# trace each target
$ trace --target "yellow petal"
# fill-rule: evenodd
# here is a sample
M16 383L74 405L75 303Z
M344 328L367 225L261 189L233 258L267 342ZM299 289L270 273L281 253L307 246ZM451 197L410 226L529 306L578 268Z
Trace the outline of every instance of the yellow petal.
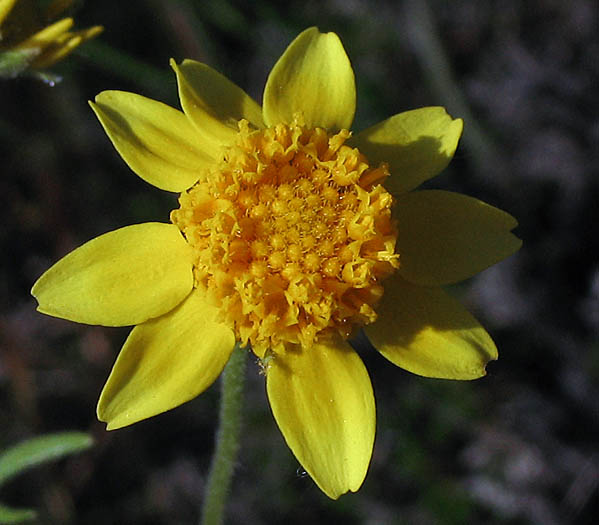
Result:
M65 18L54 23L46 27L28 38L17 46L17 49L22 49L34 47L43 48L51 44L61 35L69 30L72 26L74 22L72 18Z
M69 33L65 33L59 37L49 46L45 48L41 54L32 61L31 67L41 69L49 67L69 54L82 43L82 38L81 36Z
M267 392L273 414L288 445L298 460L323 492L334 500L347 491L356 491L362 484L370 461L375 433L375 404L369 376L360 358L347 343L339 341L334 344L317 344L308 349L290 348L283 354L276 354L270 363L267 372Z
M397 251L400 255L400 274L407 280L416 284L429 285L441 285L453 283L466 279L509 256L519 249L522 241L509 231L517 226L517 221L507 213L476 199L460 194L437 190L428 190L408 193L397 197L394 211L398 222Z
M211 155L205 149L195 129L183 113L162 103L136 94L119 91L105 91L96 96L96 103L90 104L119 154L136 174L154 186L168 191L181 192L193 185L199 178L201 169L213 162Z
M269 127L281 123L292 123L295 115L301 113L307 127L319 126L328 129L350 129L354 116L356 99L354 74L349 60L341 42L335 33L320 33L317 28L313 27L304 31L291 43L270 72L265 88L263 103L264 121Z
M196 127L199 133L217 144L227 144L233 141L238 131L238 120L245 119L258 128L264 127L261 107L239 87L218 72L206 65L192 60L184 60L179 66L172 58L170 63L177 76L179 95L183 110Z
M49 67L66 57L80 45L86 41L96 36L103 31L103 27L99 26L96 26L83 30L71 33L66 33L57 38L52 45L45 49L43 53L32 62L31 67L40 69Z
M485 375L485 366L491 360L497 359L497 349L489 335L473 316L462 307L460 303L438 287L424 287L412 285L395 275L384 282L385 292L383 298L377 309L379 316L375 324L366 326L364 330L372 343L382 355L398 366L413 373L429 377L464 380L477 378Z
M452 119L442 107L426 107L397 114L361 132L350 139L349 143L367 156L370 162L388 162L390 169L390 176L385 183L386 189L394 194L404 193L413 189L442 171L452 159L462 132L463 124L462 119Z
M216 310L205 301L200 293L194 291L184 302L171 312L137 326L132 330L119 355L99 399L97 410L98 419L108 423L107 430L120 428L174 408L194 398L210 386L220 374L228 360L235 343L233 332L226 326L215 322Z
M0 0L0 25L5 20L9 13L10 13L16 2L16 0Z
M38 311L49 315L82 323L115 326L133 325L164 314L181 302L191 291L193 284L191 254L190 249L177 227L171 224L145 223L126 227L107 233L89 241L60 260L43 274L33 286L32 293L39 303Z

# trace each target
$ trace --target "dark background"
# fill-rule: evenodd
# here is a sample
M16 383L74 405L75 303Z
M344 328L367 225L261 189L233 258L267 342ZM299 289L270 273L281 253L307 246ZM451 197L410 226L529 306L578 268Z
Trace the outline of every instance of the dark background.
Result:
M90 451L22 475L1 490L0 500L10 505L37 507L45 524L175 524L196 522L213 445L219 391L216 386L185 406L128 428L108 434L94 416L96 400L128 330L78 325L37 314L29 289L37 277L61 256L98 234L129 224L151 220L166 221L177 199L137 179L114 150L86 102L104 89L130 90L177 106L175 79L167 60L193 58L215 67L260 100L268 72L290 41L308 25L339 33L356 71L358 107L354 129L359 130L398 112L428 105L443 105L465 120L465 132L454 161L446 171L427 185L470 194L512 213L521 223L516 233L525 241L519 253L454 290L490 331L500 349L500 360L490 364L488 377L471 383L424 379L398 369L373 352L360 352L372 377L378 409L377 436L370 471L361 490L333 502L323 495L302 471L285 444L271 416L257 364L249 364L242 445L228 514L230 523L458 524L469 523L558 525L591 523L598 510L599 248L597 229L599 218L599 71L598 8L593 0L420 1L312 0L277 1L131 1L78 3L77 27L104 24L105 33L53 69L64 77L54 88L30 77L0 82L0 449L42 432L88 430L97 442Z

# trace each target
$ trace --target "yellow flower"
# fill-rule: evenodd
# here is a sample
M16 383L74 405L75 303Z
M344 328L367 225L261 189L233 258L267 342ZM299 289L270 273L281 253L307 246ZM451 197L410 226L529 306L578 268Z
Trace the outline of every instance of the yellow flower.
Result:
M14 73L18 73L23 68L43 69L49 67L69 54L82 43L99 34L102 30L102 26L95 26L84 30L69 32L74 22L72 18L64 18L53 22L57 16L72 4L74 0L53 0L44 10L40 5L39 0L0 0L0 58L3 53L19 53L23 60Z
M289 447L316 483L331 499L360 487L368 468L375 434L375 404L368 372L346 339L362 326L376 349L391 362L414 373L430 377L472 379L484 375L486 362L497 357L496 347L481 325L440 287L471 276L518 250L521 242L509 232L517 223L510 215L470 197L444 191L410 191L445 168L456 149L463 125L437 106L400 113L353 136L349 131L355 111L355 83L350 62L337 35L309 28L292 42L267 78L262 107L230 81L206 65L190 60L171 64L176 74L183 112L133 93L103 91L91 105L117 150L133 171L157 188L180 193L180 208L171 213L172 224L148 223L122 228L89 241L50 268L32 288L41 312L84 323L107 325L135 325L117 360L98 402L98 416L113 430L165 411L196 397L214 381L227 362L236 341L250 346L265 368L267 394L275 418Z

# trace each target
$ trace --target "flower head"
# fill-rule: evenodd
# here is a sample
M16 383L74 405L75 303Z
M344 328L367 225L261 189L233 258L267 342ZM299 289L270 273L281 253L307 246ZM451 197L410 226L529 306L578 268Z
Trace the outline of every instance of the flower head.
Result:
M139 95L115 91L101 92L91 105L117 150L135 173L158 188L180 193L180 207L171 213L171 224L149 223L126 227L93 239L59 261L38 280L32 291L43 313L90 324L135 325L116 362L100 398L97 415L113 430L170 409L198 395L217 379L237 342L249 346L264 364L268 397L274 416L290 448L320 488L332 498L361 487L371 456L375 430L375 405L368 372L346 339L362 327L379 352L396 365L423 376L470 380L484 375L486 363L498 356L494 343L479 323L440 287L467 278L518 250L521 242L509 232L517 225L510 215L472 198L444 191L411 191L444 169L453 155L462 130L462 121L453 119L440 107L425 108L401 113L354 135L349 131L356 108L353 70L337 35L310 28L295 38L270 73L264 92L263 107L210 67L190 60L171 64L177 76L182 112Z
M15 76L27 68L36 69L46 69L72 52L76 47L99 34L102 30L102 26L94 26L88 29L71 32L70 30L74 23L73 18L64 18L57 20L55 19L72 4L74 0L54 0L45 8L41 7L39 0L0 0L0 76Z

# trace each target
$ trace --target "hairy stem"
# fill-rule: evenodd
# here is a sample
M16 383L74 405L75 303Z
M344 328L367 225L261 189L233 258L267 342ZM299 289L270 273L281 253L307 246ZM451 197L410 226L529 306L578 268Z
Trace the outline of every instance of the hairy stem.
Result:
M219 426L216 438L216 446L205 491L201 521L201 525L221 525L224 520L224 512L232 481L232 477L238 451L241 425L241 417L243 401L243 390L247 358L245 349L236 346L224 370L221 380L221 394L219 418Z

